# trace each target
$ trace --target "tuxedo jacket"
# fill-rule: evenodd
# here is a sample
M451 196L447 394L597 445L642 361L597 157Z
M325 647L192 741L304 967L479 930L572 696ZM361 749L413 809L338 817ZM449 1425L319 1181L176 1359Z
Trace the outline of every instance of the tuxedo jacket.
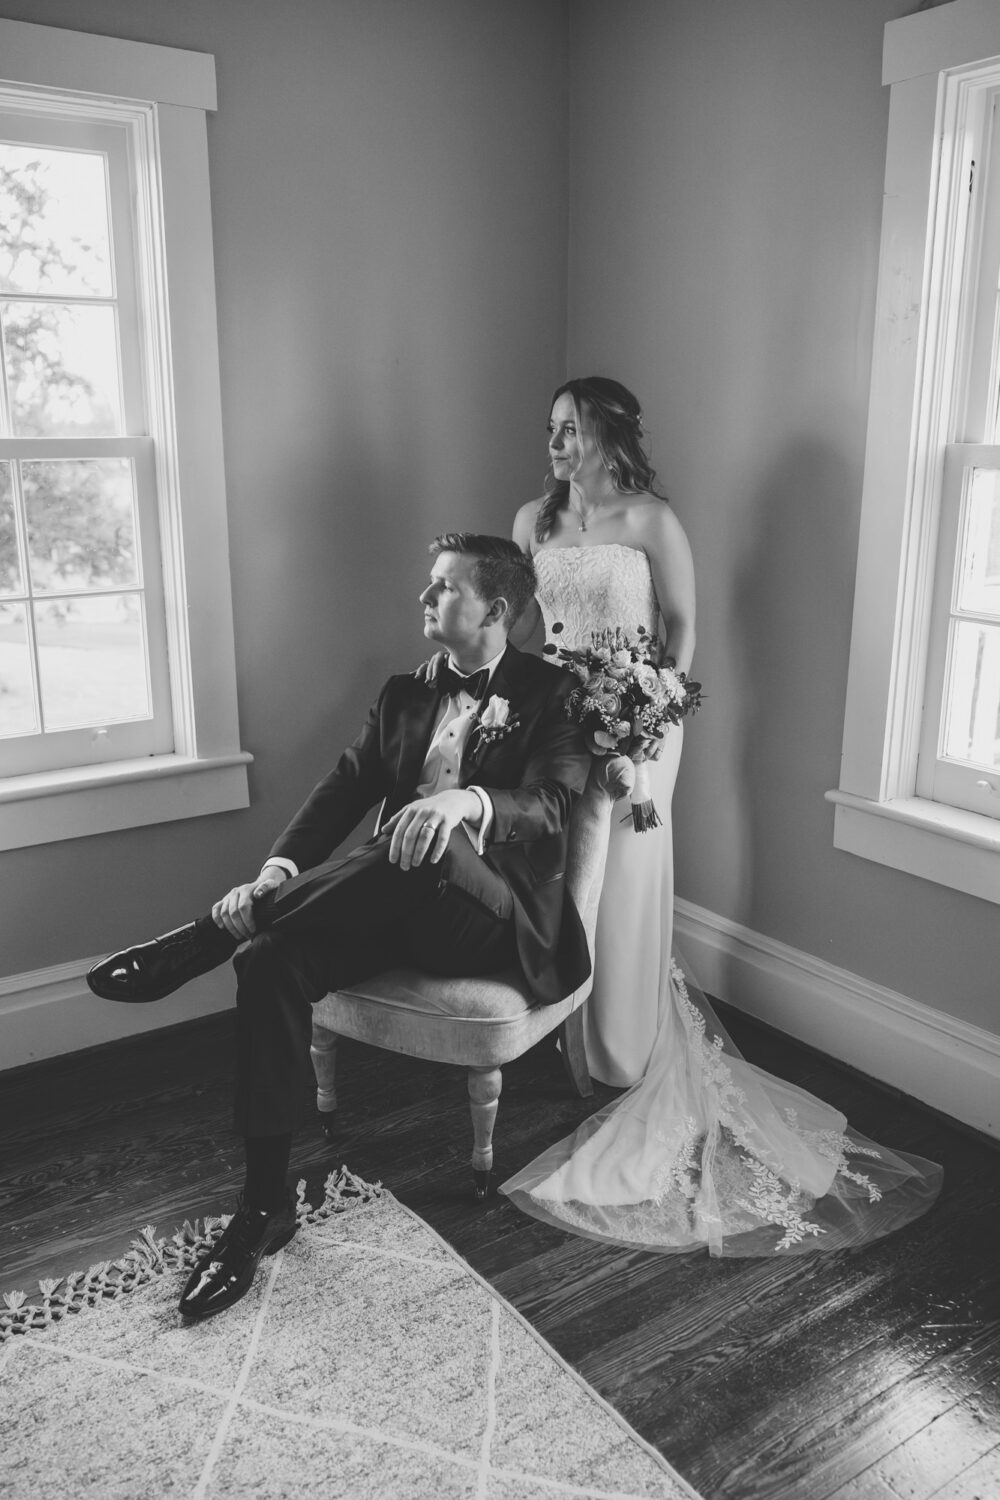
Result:
M490 681L487 697L506 698L515 724L505 736L488 743L473 729L466 741L459 777L461 788L473 783L488 792L495 810L483 858L506 882L512 894L517 952L530 991L537 1002L553 1003L578 987L589 974L590 962L583 927L564 886L570 813L586 782L591 760L578 727L567 719L564 706L576 680L568 673L508 646ZM325 862L371 808L384 801L383 821L415 798L441 700L439 690L411 675L391 677L380 692L358 737L314 790L272 848L269 857L289 858L303 872Z

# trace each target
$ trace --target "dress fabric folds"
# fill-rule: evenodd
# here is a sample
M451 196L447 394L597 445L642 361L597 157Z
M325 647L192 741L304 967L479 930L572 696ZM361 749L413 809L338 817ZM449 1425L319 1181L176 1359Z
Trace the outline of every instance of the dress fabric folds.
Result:
M666 827L639 835L613 817L611 838L623 847L602 892L596 944L600 961L603 932L614 930L616 939L595 968L596 1028L602 1036L600 1061L623 1050L614 1028L623 1034L625 1049L645 1072L629 1089L503 1184L501 1190L528 1214L587 1237L663 1253L706 1247L712 1256L757 1256L837 1249L864 1244L908 1223L930 1208L941 1187L942 1170L931 1162L879 1146L853 1131L839 1110L744 1060L704 996L687 977L672 954L672 879L651 879L649 850L656 847L658 868L671 867L669 808L659 800L675 776L680 734L670 729L667 740L677 735L672 769L653 783L654 800ZM535 559L547 636L567 645L587 644L593 629L655 623L656 604L646 554L616 544L584 549L542 549ZM590 1060L594 1028L586 1032ZM556 620L564 630L550 636Z

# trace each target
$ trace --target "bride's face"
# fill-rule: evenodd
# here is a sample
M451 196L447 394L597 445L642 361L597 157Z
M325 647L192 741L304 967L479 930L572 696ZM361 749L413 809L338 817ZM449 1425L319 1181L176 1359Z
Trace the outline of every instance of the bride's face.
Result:
M548 448L554 474L557 479L583 483L604 473L604 466L592 434L588 430L586 411L582 412L579 427L572 397L565 392L557 400L552 409L548 425Z

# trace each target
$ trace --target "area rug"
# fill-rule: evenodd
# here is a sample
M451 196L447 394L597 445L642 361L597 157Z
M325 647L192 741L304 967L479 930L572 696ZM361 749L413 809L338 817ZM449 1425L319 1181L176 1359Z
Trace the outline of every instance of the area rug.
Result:
M176 1310L180 1287L197 1252L220 1232L226 1220L210 1220L161 1239L150 1226L123 1259L58 1282L41 1282L35 1298L7 1293L0 1316L0 1425L3 1436L1 1492L14 1500L156 1496L344 1497L348 1500L541 1500L545 1497L697 1499L696 1492L598 1396L490 1286L422 1220L377 1185L366 1184L343 1169L328 1179L324 1201L314 1210L299 1191L299 1232L287 1248L263 1263L251 1292L227 1313L203 1323L183 1324Z

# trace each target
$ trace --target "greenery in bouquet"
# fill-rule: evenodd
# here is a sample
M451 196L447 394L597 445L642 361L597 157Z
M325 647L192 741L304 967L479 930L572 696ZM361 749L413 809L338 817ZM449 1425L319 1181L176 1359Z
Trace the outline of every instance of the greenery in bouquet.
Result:
M544 653L555 656L578 678L578 684L567 700L567 715L583 729L589 750L597 756L626 756L636 764L636 780L631 795L632 820L636 831L645 832L661 823L651 798L646 764L652 750L670 728L702 705L702 687L668 665L658 665L659 641L640 625L634 639L619 627L592 633L590 646L570 648L548 643ZM563 627L558 622L552 626L552 634L559 634Z

